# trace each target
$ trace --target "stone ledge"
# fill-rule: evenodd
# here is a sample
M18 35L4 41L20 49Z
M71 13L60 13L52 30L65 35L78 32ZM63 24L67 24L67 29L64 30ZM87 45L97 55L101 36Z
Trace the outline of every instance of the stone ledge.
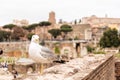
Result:
M39 79L42 80L115 80L114 69L114 56L111 54L106 55L100 54L96 55L88 56L90 55L85 56L82 58L78 58L70 61L65 64L57 65L56 65L50 68L46 69L45 68L43 75L39 76L35 76ZM110 77L109 75L110 73Z

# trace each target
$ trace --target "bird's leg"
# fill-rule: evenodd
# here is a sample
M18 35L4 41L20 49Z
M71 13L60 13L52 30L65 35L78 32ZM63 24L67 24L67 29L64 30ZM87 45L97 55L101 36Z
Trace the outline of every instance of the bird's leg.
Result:
M38 63L35 64L36 72L38 72Z
M40 65L40 74L43 74L44 66L42 62Z

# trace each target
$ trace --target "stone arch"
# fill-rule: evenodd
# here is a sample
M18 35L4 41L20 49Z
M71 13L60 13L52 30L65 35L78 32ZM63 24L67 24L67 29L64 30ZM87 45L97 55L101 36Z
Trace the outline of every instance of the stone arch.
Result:
M69 59L70 57L71 59L72 55L71 47L70 47L66 46L68 47L63 47L61 51L61 55Z

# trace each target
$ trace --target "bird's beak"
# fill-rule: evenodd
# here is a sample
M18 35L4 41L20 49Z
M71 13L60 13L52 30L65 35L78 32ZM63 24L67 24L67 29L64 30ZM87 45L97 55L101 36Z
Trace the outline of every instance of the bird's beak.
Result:
M38 43L39 43L39 39L35 39L35 42Z

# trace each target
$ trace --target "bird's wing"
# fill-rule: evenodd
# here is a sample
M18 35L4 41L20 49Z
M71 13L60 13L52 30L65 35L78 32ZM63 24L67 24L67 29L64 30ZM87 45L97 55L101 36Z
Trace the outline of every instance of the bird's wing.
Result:
M51 50L45 47L42 47L41 50L40 55L41 53L41 57L42 56L45 58L50 59L54 59L56 56Z
M49 48L42 46L41 48L41 52L42 51L46 53L53 53Z

